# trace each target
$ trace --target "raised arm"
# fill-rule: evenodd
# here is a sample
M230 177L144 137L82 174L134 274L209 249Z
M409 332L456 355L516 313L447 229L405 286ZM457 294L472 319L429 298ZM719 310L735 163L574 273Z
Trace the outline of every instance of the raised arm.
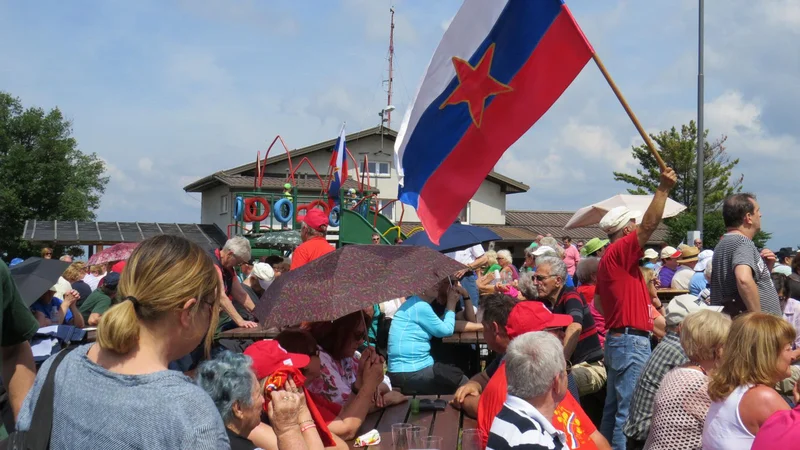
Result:
M670 190L674 187L677 179L675 172L672 168L667 168L661 175L660 183L648 208L637 230L637 234L640 247L644 248L661 221L663 216L665 205L669 195Z

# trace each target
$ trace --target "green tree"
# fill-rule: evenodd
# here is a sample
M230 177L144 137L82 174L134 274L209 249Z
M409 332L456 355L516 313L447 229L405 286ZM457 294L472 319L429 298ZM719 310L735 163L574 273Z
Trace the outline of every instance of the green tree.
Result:
M76 140L72 135L71 122L64 117L58 108L48 111L33 107L24 109L19 99L0 91L0 197L0 249L11 257L23 257L37 253L37 249L21 239L25 220L94 220L96 210L109 179L105 174L105 163L94 154L84 154L78 149Z
M679 132L675 127L651 136L666 164L675 170L677 177L676 185L670 193L670 198L686 206L688 210L674 218L668 219L664 221L670 230L669 243L676 244L685 240L688 231L695 230L698 200L697 193L696 158L697 126L693 120L687 125L682 125ZM722 202L728 196L742 191L743 176L733 177L732 172L740 160L730 158L724 145L727 139L724 135L713 141L705 140L704 157L704 243L706 247L713 247L725 231L721 210ZM640 166L634 175L614 171L614 181L622 181L634 187L628 189L628 193L641 195L654 193L660 181L660 167L645 144L632 148L632 155ZM761 247L770 237L769 233L760 232L753 241ZM709 134L706 129L705 138Z

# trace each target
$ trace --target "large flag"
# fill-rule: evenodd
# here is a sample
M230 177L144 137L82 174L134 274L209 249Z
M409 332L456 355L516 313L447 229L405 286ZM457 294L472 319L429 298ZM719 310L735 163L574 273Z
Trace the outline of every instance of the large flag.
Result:
M340 190L348 175L345 135L345 128L343 125L339 136L334 147L330 163L331 167L333 167L333 179L329 188L329 198L336 203L339 203L340 194Z
M552 105L580 72L594 52L564 2L559 0L465 0L435 52L412 107L406 114L395 144L395 161L400 181L399 200L415 208L429 237L435 242L454 221L505 151L527 131Z

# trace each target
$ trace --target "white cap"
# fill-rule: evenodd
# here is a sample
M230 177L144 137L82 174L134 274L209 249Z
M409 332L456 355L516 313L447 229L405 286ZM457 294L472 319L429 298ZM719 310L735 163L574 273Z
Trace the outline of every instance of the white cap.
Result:
M680 324L689 314L700 311L704 309L708 309L719 312L724 308L721 306L711 306L707 305L696 296L689 294L685 294L674 297L665 308L665 318L667 326L675 326Z
M704 250L698 254L698 262L694 269L697 272L702 272L706 270L707 265L711 263L713 258L713 250Z
M262 288L267 289L274 279L275 277L273 268L267 263L258 262L254 264L250 276L251 276L258 280Z
M673 259L677 258L681 256L681 252L673 247L669 246L667 246L661 250L660 257L660 259Z
M533 256L540 256L544 255L548 253L555 254L557 255L558 253L556 250L549 246L538 246L532 253Z
M632 211L624 206L619 206L608 211L599 223L599 226L606 234L611 235L622 229L633 219L637 218L641 213L637 211Z
M643 259L652 260L658 259L659 255L654 249L650 248L649 248L645 250Z

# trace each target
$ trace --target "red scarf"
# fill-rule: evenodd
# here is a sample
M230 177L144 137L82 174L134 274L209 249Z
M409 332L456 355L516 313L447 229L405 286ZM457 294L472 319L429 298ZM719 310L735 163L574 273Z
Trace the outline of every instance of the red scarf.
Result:
M305 378L297 368L289 366L283 366L267 378L264 389L264 396L265 400L263 408L264 412L268 412L268 405L271 398L270 393L283 388L288 379L292 379L299 388L303 388L305 382ZM313 419L324 447L332 447L336 445L332 435L329 430L323 417L314 402L308 390L303 389L307 406Z

